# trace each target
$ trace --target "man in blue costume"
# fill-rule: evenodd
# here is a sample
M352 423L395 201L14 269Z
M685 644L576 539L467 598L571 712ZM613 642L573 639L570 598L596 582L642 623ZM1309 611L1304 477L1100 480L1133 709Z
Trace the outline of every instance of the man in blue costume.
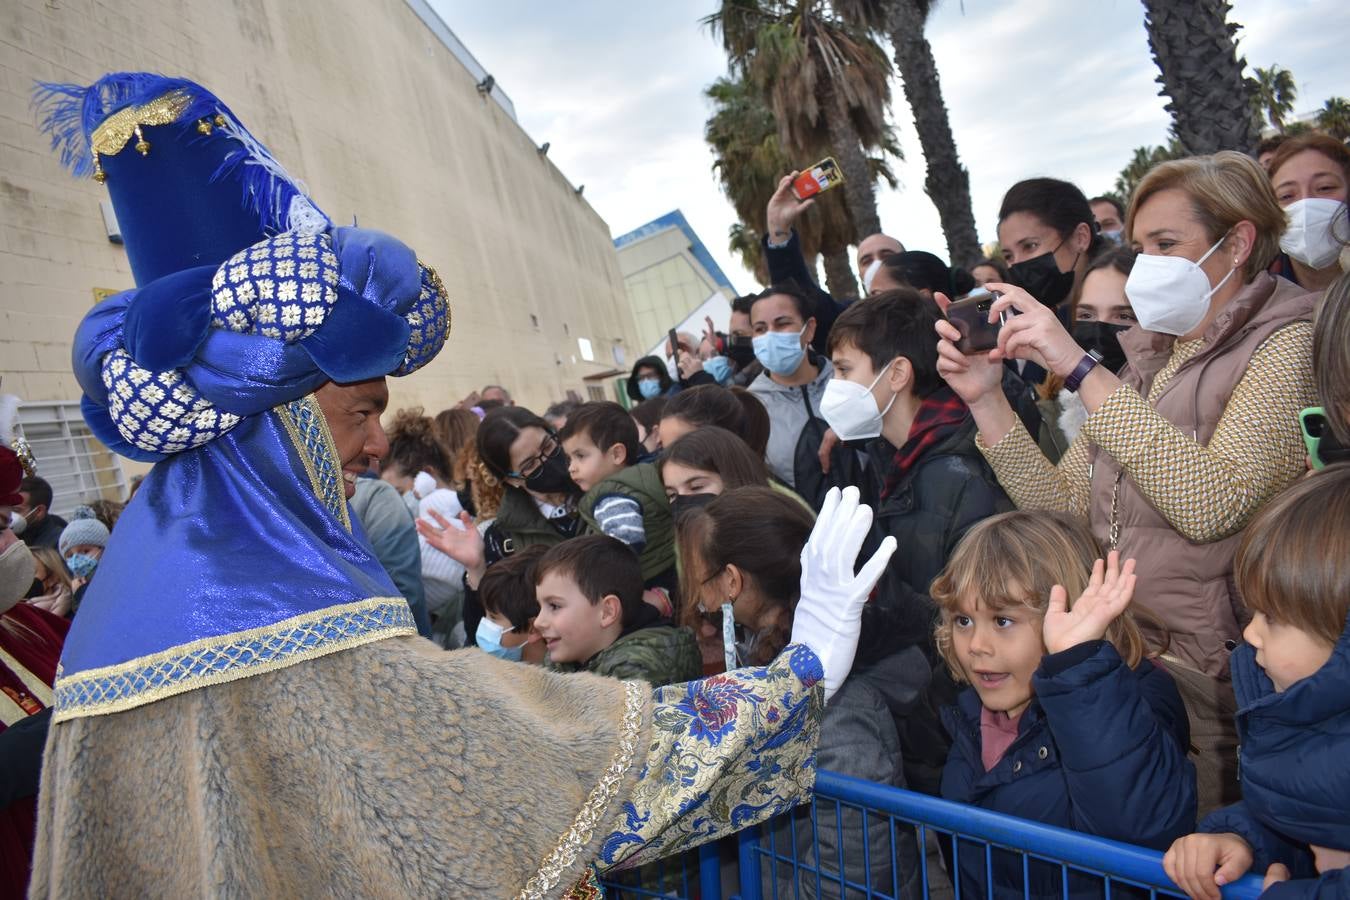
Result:
M141 73L116 73L90 86L44 85L38 94L46 128L70 169L105 182L118 215L137 287L95 306L77 332L73 356L86 420L99 439L123 455L156 463L120 522L65 645L44 766L32 896L586 896L598 868L641 864L765 819L805 799L812 784L817 723L824 701L851 667L862 606L894 547L888 544L855 575L853 563L872 516L853 491L832 495L803 557L803 588L792 643L772 665L662 689L581 675L561 676L469 651L447 653L415 635L411 616L348 511L355 475L388 448L379 419L387 400L386 375L408 375L432 359L450 332L449 303L439 279L404 244L382 233L334 226L222 102L196 83Z

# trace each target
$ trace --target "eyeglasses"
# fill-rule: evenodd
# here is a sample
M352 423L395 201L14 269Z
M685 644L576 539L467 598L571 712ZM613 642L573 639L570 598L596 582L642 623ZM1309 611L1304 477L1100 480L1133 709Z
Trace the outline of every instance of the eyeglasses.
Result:
M517 471L507 473L509 477L528 479L538 472L543 466L558 450L560 445L555 435L549 432L541 443L539 453L524 460Z
M1320 469L1335 463L1350 461L1350 447L1342 446L1337 440L1326 417L1324 409L1320 407L1311 407L1301 411L1300 418L1305 444L1314 469Z

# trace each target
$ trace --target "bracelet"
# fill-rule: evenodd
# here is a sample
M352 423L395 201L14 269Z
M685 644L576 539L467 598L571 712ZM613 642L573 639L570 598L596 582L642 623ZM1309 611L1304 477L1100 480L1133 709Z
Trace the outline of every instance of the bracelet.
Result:
M1073 371L1065 380L1064 388L1072 393L1076 393L1087 375L1100 363L1102 356L1096 350L1089 350L1084 356Z

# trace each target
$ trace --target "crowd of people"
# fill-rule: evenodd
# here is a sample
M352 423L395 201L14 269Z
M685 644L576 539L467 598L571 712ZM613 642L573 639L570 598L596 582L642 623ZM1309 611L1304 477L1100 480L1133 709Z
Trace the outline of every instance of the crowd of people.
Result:
M1234 151L1161 163L1123 205L1054 178L1031 178L1008 189L997 216L1000 254L966 270L882 233L861 240L856 261L866 296L845 303L819 287L793 227L805 208L785 176L769 203L763 247L771 285L733 302L728 331L679 336L670 356L638 359L625 386L628 403L558 401L538 415L492 384L439 412L377 409L353 440L350 512L411 611L418 633L446 649L472 647L518 665L675 685L748 666L769 666L792 643L813 573L802 562L819 513L850 487L874 513L858 561L879 559L851 671L825 708L816 760L822 768L1164 851L1166 871L1192 897L1218 897L1221 886L1250 871L1265 876L1273 897L1350 895L1350 658L1350 275L1345 274L1350 149L1315 132L1287 139L1262 162ZM7 530L31 547L38 568L20 608L41 610L54 652L27 668L50 686L61 641L117 525L115 505L56 517L50 484L32 475L19 484ZM794 832L811 864L920 896L917 840L865 828L861 812L825 813ZM997 850L946 860L963 893L1047 896L1083 889L1056 866ZM1 668L5 727L47 705L9 669ZM948 307L974 297L991 347L976 350Z

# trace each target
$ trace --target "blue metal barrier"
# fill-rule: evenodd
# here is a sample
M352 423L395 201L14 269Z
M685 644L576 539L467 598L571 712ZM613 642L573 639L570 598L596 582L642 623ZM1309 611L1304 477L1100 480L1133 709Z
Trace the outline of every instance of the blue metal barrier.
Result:
M782 818L759 829L749 829L740 835L740 900L787 897L905 898L960 897L1185 897L1164 873L1159 852L824 771L818 774L814 801L808 812ZM918 877L907 891L903 882L911 873L895 861L905 833L916 837ZM872 852L878 826L885 829L879 839L891 852L887 883L873 884ZM1250 876L1222 889L1228 900L1254 900L1261 892L1261 879ZM819 866L822 821L833 821L834 847ZM850 816L863 837L845 851L844 822ZM942 859L925 851L937 843ZM963 873L953 880L948 872ZM804 843L808 853L798 856Z
M1165 875L1158 852L829 772L819 771L812 805L736 836L739 893L729 900L821 898L904 900L975 897L1004 898L1172 898L1185 897ZM609 900L656 897L680 900L721 900L721 862L717 843L629 872L610 874L603 882ZM1261 893L1261 879L1250 875L1222 889L1225 900L1255 900ZM879 885L873 877L874 846L880 844L883 856L875 862L887 872ZM848 823L861 830L861 840L845 840L844 827ZM821 864L822 836L829 850Z

